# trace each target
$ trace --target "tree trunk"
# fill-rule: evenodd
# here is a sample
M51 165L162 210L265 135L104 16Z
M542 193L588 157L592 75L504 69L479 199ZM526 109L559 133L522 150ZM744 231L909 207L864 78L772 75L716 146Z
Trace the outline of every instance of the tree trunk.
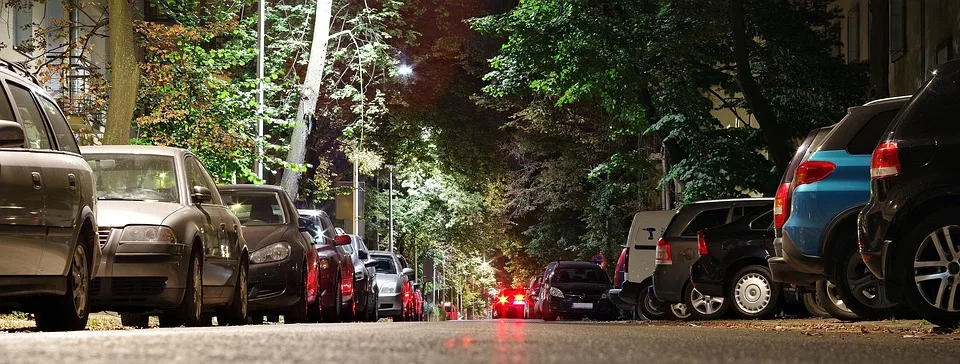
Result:
M291 138L291 143L286 160L287 164L298 165L303 165L306 148L307 136L315 115L327 50L327 45L330 33L330 26L332 6L332 0L317 0L315 14L316 14L311 48L305 77L301 92L301 99L297 110L296 119ZM293 200L297 200L301 173L300 169L284 169L281 181L281 186L290 196Z
M871 23L870 54L870 62L871 88L870 95L871 99L876 99L889 97L889 59L890 55L889 50L889 1L870 1L870 12L874 19Z
M130 143L131 125L134 114L140 77L136 56L136 46L134 37L132 4L126 0L108 0L108 9L110 16L109 23L110 35L109 40L111 75L111 86L109 92L109 101L106 127L103 144L124 145Z
M760 86L753 76L749 61L748 40L746 33L745 16L743 0L729 0L729 19L734 48L734 56L736 64L736 78L745 99L753 112L759 127L767 145L768 155L775 165L778 172L782 174L788 166L791 157L789 148L777 122L776 114L763 94Z

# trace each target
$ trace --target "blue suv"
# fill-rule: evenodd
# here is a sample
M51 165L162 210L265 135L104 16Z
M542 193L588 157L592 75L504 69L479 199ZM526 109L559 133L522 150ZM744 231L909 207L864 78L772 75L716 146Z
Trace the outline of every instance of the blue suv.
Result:
M778 191L779 208L775 207L776 237L774 244L776 256L768 259L775 280L805 286L816 284L818 296L836 298L820 300L825 310L837 318L881 319L899 313L902 307L897 297L888 297L882 280L874 279L858 254L856 222L858 213L868 201L870 193L870 170L871 154L889 124L910 97L896 97L874 101L859 107L850 108L847 114L793 171L793 178Z

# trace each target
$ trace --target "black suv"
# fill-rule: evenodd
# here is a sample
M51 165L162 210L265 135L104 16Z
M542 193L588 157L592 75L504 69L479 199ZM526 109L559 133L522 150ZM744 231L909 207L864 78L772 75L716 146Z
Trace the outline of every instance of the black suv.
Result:
M870 200L859 216L859 241L862 258L873 273L886 281L888 293L902 295L908 305L924 319L941 326L956 326L960 321L960 207L960 169L956 169L956 158L960 151L960 61L951 61L940 67L928 82L895 119L873 152L870 170Z
M712 319L722 316L730 305L722 298L703 294L690 284L690 267L700 257L698 251L698 231L719 226L758 212L771 210L773 198L744 198L737 199L702 201L683 206L674 216L666 228L656 247L656 266L653 276L653 298L671 304L669 312L676 318L685 319L693 315L701 319Z

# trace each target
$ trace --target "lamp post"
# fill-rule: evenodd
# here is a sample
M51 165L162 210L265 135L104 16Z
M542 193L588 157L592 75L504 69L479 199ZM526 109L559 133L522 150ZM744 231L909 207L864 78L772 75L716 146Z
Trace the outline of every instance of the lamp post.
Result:
M394 251L394 227L393 204L393 166L389 166L389 195L388 204L389 226L389 233L388 237L389 247L389 251L392 252Z
M265 38L265 14L266 0L260 0L259 7L258 30L258 47L257 70L258 83L257 96L258 107L257 112L258 120L257 118L258 144L257 148L258 154L256 168L257 178L263 181L263 165L264 151L263 147L264 129L264 64Z

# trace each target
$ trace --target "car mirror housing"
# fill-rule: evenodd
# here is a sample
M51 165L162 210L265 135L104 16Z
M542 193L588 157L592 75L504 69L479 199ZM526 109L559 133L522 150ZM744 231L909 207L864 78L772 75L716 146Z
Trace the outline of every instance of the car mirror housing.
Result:
M0 120L0 148L18 148L23 147L25 140L25 135L22 127L18 122L4 120Z
M191 196L192 202L196 204L201 204L210 202L212 199L212 193L209 188L202 186L193 186Z
M406 276L411 277L414 275L415 271L411 268L403 268L402 273L402 274Z
M350 245L352 241L351 242L351 237L348 235L337 235L334 240L335 244L336 245L341 246L346 245Z

